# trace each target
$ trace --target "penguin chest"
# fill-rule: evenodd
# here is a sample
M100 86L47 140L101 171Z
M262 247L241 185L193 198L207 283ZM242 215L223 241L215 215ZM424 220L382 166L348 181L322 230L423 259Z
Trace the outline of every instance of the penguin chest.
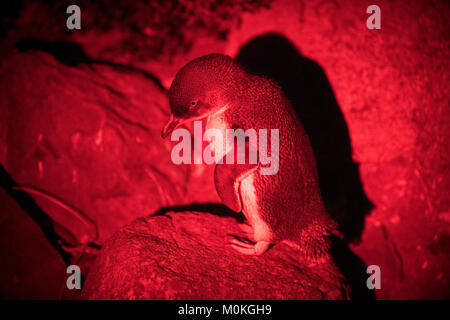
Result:
M213 150L216 155L216 159L220 159L224 156L230 151L232 150L232 142L227 140L227 129L229 129L228 125L222 113L221 115L216 115L209 117L206 126L206 132L208 132L211 150Z

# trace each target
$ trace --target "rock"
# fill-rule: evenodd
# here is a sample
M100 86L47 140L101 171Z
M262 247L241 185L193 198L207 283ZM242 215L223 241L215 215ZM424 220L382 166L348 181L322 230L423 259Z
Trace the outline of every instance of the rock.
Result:
M230 234L239 236L243 235L235 218L190 211L187 211L138 219L115 234L108 240L91 268L82 292L82 298L87 299L339 299L346 298L347 288L342 276L330 259L322 264L314 266L307 266L300 260L298 252L285 244L277 244L260 257L242 255L226 245L226 237Z
M46 238L44 233L35 222L36 216L30 217L27 213L24 206L19 204L0 187L0 201L1 205L0 216L0 294L0 299L57 299L62 286L65 282L65 265L59 254Z
M0 154L1 165L5 168L17 184L39 188L78 209L97 224L99 236L96 240L92 230L54 203L40 196L32 194L42 209L58 223L62 225L78 238L86 234L100 244L113 233L136 218L180 201L184 194L184 185L189 167L174 165L170 158L171 143L160 138L160 130L168 118L168 105L166 93L155 80L136 69L85 61L76 67L63 64L50 54L29 49L26 53L17 52L0 63L0 79L2 99L0 130ZM54 49L61 44L56 44L50 49Z

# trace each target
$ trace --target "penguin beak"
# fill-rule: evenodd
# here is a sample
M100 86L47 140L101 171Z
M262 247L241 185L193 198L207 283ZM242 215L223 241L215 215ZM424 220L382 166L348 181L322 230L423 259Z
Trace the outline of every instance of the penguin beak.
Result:
M172 133L175 128L181 123L180 119L176 118L175 118L173 114L171 114L168 122L163 128L161 132L161 136L163 139L165 138Z

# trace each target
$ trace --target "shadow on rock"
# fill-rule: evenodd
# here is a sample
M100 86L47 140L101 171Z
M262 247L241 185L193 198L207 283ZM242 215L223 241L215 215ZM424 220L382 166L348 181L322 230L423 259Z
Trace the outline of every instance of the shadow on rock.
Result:
M0 188L4 189L20 206L39 227L50 244L61 256L66 265L70 265L72 255L64 250L61 245L61 238L55 230L55 222L40 208L32 197L27 192L13 189L18 186L16 183L0 163ZM65 229L65 234L69 234L71 233ZM65 227L59 226L61 231Z
M223 204L217 203L194 203L186 205L182 205L163 207L156 212L151 216L161 216L165 215L170 212L178 212L191 211L205 213L210 213L216 216L221 217L230 217L234 219L239 223L243 223L245 220L244 214L240 213L234 212Z

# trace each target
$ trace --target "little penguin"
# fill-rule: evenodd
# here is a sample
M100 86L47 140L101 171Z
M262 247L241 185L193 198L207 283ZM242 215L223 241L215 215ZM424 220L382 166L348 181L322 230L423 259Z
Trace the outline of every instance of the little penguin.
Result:
M241 225L248 235L249 242L235 236L230 239L229 244L235 249L244 254L261 255L276 243L285 242L299 249L309 261L317 262L326 256L330 242L328 236L336 228L336 224L327 213L321 198L314 154L307 135L291 104L277 84L268 78L252 75L230 57L222 54L209 54L190 61L178 71L170 87L169 98L171 113L169 121L163 128L161 134L164 139L180 125L189 121L205 119L208 127L220 130L226 138L225 129L257 130L266 128L268 133L273 129L279 129L278 171L274 174L261 174L259 168L263 166L258 155L256 164L251 164L249 160L243 164L219 162L214 167L214 181L217 192L225 205L234 211L243 213L249 223ZM260 153L259 145L246 142L245 147L247 154L252 150ZM236 151L227 147L224 153L231 152Z

